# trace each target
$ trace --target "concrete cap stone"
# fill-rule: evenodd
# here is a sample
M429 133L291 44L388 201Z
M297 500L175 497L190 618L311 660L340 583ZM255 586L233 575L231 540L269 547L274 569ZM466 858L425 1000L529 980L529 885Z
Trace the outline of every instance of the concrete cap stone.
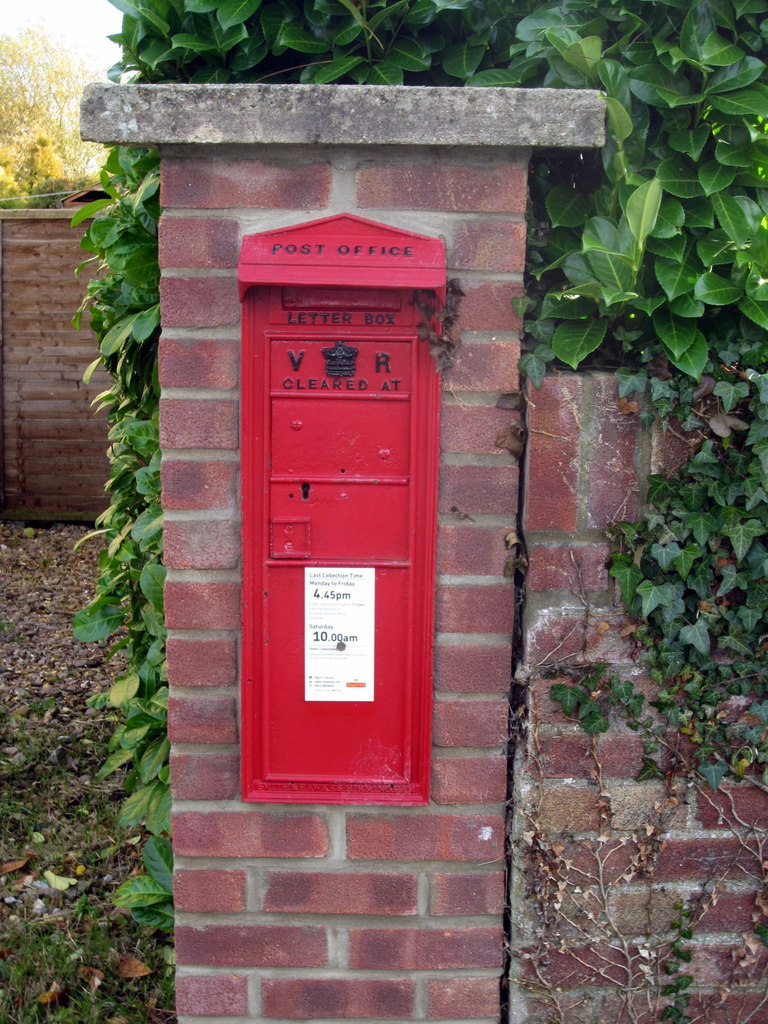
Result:
M190 85L186 84L130 85L93 84L86 88L81 107L81 134L85 140L128 145L196 144L274 144L387 145L592 148L604 144L605 105L597 92L592 90L348 85Z

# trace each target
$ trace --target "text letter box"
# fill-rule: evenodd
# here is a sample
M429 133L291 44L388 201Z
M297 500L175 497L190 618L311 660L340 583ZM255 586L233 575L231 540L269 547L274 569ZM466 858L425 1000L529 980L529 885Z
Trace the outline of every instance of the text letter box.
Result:
M438 448L439 378L419 326L444 296L445 264L442 241L345 215L244 238L238 275L244 304L242 378L243 532L243 798L254 801L418 804L428 801Z

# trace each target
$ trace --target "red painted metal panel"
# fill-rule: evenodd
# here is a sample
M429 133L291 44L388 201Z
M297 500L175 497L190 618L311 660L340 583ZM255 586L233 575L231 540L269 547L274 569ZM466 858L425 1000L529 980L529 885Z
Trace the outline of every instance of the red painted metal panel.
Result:
M241 276L244 291L242 397L244 607L243 630L243 796L246 801L419 804L429 798L431 688L438 449L439 382L427 343L419 340L422 291L445 281L442 243L346 216L244 239ZM392 274L368 267L368 287L351 287L338 264L338 246L364 244L371 248L418 252L431 266L410 266L409 287L402 287L402 255ZM298 286L279 246L315 247L301 268L304 286ZM248 288L256 279L274 286ZM324 264L322 246L332 255Z

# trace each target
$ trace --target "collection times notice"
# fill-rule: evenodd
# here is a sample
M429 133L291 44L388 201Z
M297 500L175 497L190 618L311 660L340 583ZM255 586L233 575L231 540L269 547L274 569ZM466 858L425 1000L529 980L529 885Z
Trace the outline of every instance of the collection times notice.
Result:
M305 701L374 701L374 689L375 568L340 568L306 567L305 572Z

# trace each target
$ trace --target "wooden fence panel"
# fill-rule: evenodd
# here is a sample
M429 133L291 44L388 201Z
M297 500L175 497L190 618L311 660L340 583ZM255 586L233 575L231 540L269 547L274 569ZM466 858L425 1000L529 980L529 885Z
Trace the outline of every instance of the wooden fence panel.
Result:
M86 255L78 246L83 228L70 228L71 211L60 210L0 211L0 359L2 430L0 489L0 517L92 521L107 505L103 487L108 477L106 416L91 409L92 400L109 385L106 373L96 372L87 386L82 381L83 372L97 354L95 339L87 326L75 331L70 322L80 303L87 278L73 274Z

